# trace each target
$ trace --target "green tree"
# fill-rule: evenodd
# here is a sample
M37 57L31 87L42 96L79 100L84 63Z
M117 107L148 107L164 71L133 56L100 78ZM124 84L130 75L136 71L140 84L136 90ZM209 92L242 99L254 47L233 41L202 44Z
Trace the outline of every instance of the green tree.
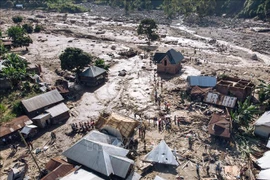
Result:
M0 43L0 56L4 55L7 51L7 50L1 42Z
M103 59L99 59L95 61L95 66L102 68L106 70L108 70L110 66L105 64L105 61Z
M234 128L235 127L237 129L242 126L246 128L247 129L250 125L253 120L253 119L259 112L258 107L252 104L250 100L252 98L248 97L242 104L242 102L238 102L238 106L236 111L235 112L231 112L231 116L235 124Z
M33 31L33 27L31 25L27 24L23 24L22 28L29 34L31 34Z
M13 42L13 45L17 47L20 46L29 46L29 44L33 42L31 38L29 36L25 36L25 31L22 27L18 26L14 26L10 27L7 31L8 36L12 38Z
M266 107L266 110L270 110L270 84L268 84L265 82L261 80L261 84L260 84L255 88L259 90L258 92L260 104Z
M26 71L27 63L26 61L20 58L17 54L11 53L12 54L8 54L6 58L7 59L7 63L5 68L3 68L2 73L2 74L10 80L13 87L17 87L20 81L24 79L27 75Z
M34 31L36 33L40 32L42 28L40 25L36 25Z
M150 45L151 41L154 41L158 39L159 37L157 33L155 31L157 30L157 26L155 21L152 19L145 19L141 21L138 27L137 31L138 35L142 35L142 34L146 35L148 40L148 44Z
M74 72L78 73L86 66L92 61L92 57L89 54L78 48L74 48L68 47L70 48L66 48L64 52L60 55L61 67L64 70L74 71Z
M22 16L16 16L12 17L12 19L14 23L18 23L22 22L23 18Z

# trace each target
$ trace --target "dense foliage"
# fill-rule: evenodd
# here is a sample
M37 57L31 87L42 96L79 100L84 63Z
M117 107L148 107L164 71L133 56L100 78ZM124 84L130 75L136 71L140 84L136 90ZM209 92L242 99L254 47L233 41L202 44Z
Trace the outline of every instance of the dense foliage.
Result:
M33 42L31 38L28 36L26 36L26 32L25 29L20 26L13 26L11 27L7 30L7 32L8 36L12 38L13 42L13 44L15 47L18 46L28 46Z
M24 17L19 16L15 16L13 17L12 18L12 19L14 23L18 23L22 22L23 18Z
M102 59L97 59L95 62L95 66L102 68L106 70L110 70L109 69L110 66L105 64L105 61Z
M92 61L92 57L89 54L78 48L66 48L64 52L60 55L61 67L64 70L74 71L78 73L81 70L86 66Z
M153 41L157 40L159 38L158 34L156 34L157 27L156 22L152 19L145 19L141 21L138 27L137 31L138 35L142 35L143 34L147 36L148 42L150 46L150 42Z

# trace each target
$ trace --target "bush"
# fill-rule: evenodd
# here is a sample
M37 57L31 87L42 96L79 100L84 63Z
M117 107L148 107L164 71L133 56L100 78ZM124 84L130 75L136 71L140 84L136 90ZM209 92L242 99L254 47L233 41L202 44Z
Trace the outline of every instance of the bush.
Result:
M22 26L25 31L29 34L33 32L33 27L32 26L28 24L25 24Z
M34 31L35 32L37 33L41 31L42 29L43 28L39 25L36 25Z
M16 23L22 22L23 18L22 16L15 16L13 17L12 18L13 22Z
M23 114L23 108L21 102L22 101L16 101L13 103L12 112L13 113L17 115L15 116L19 116Z

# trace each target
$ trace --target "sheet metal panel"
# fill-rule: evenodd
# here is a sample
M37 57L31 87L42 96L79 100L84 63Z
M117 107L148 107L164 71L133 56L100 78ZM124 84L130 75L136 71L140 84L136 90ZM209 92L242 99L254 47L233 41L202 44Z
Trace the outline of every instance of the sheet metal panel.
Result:
M236 97L226 96L216 93L210 92L209 91L204 100L204 102L205 102L209 103L223 106L227 107L234 108L234 107L236 103L237 99Z

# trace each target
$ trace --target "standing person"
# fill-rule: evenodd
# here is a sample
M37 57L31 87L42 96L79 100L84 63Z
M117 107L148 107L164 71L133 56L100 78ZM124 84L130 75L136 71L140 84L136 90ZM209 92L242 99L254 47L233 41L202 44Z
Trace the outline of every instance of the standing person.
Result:
M210 172L209 174L210 167L208 163L206 167L207 175L209 178L210 176Z
M188 139L189 147L190 150L192 150L192 139L189 135Z
M154 117L154 129L156 127L157 123L157 117Z
M30 141L27 142L27 143L30 150L33 150L34 149L33 146L32 142Z
M220 163L221 162L219 162L216 167L216 174L219 175L220 175L220 169L221 171Z
M200 180L200 168L199 163L197 163L196 168L197 175Z
M178 117L177 121L178 129L180 126L180 117Z
M53 132L51 132L51 140L55 140L56 138L56 134Z
M174 123L176 126L176 120L177 118L175 114L174 119Z

